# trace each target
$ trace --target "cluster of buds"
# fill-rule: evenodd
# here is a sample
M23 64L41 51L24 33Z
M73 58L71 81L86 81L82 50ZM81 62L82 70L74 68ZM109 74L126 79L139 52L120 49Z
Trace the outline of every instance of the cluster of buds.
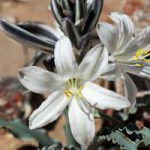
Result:
M29 94L23 95L23 92L25 92L25 89L19 82L16 78L0 78L0 118L3 119L7 120L16 119L18 117L22 117L20 118L25 119L25 111L29 111L27 110L25 110L25 101L29 98Z
M95 30L95 27L99 19L99 17L101 13L103 5L103 0L93 0L92 2L84 0L51 0L50 7L51 10L57 22L64 33L69 37L71 41L77 49L82 49L87 43L89 34L91 34L91 31Z

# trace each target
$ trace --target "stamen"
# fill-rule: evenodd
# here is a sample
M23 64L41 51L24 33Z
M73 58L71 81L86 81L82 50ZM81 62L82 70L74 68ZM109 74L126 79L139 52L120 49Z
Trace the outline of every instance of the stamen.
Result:
M76 98L75 96L76 100L79 96L80 99L84 99L84 98L81 92L83 88L84 87L80 87L76 92Z
M74 78L74 86L77 87L78 87L77 82L79 80Z
M75 96L74 95L71 91L67 90L63 92L65 93L63 94L65 94L67 98L70 98L71 96Z
M138 67L143 67L145 62L150 62L150 58L147 57L150 57L150 49L146 50L138 49L137 53L136 54L136 55L131 59L136 61L139 60L143 62L144 63L139 63L135 65Z
M71 86L71 80L69 79L67 83L68 90L70 87L71 89L72 84Z
M145 65L143 64L135 64L135 66L139 67L143 67Z
M150 49L149 49L145 51L144 54L144 55L148 55L146 54L150 55Z
M75 99L84 99L83 94L82 96L81 92L83 88L84 87L79 87L78 89L78 79L74 78L70 79L67 81L66 91L65 89L64 93L65 94L67 98L73 97L73 95Z

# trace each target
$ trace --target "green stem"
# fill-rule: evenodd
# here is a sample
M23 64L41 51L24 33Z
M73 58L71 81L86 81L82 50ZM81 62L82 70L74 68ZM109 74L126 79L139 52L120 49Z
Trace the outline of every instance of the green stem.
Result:
M122 128L123 127L125 126L124 123L123 123L118 120L107 115L103 112L100 110L98 110L100 116L105 120L111 121L118 125L118 126Z

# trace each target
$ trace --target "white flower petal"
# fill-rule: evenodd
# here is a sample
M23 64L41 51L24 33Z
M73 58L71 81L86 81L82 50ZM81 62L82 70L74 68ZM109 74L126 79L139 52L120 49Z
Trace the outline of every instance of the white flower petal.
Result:
M21 83L28 89L33 92L38 93L45 93L54 91L59 88L65 84L65 79L58 75L58 74L51 72L45 70L35 66L29 66L31 67L26 67L19 70L19 78Z
M84 58L79 67L80 78L86 80L94 80L98 78L100 76L101 72L107 64L108 62L108 53L106 49L101 45L96 45L95 47L90 50Z
M136 86L130 77L127 73L123 73L124 81L123 79L124 83L124 89L125 95L129 100L131 104L130 108L128 108L126 109L126 113L131 112L134 107L136 103L137 88Z
M126 57L126 62L129 59L133 58L137 52L139 48L140 49L144 49L147 50L150 46L150 27L148 27L144 29L143 32L142 32L138 34L130 40L127 44L121 51L117 53L117 56L121 57L121 59L124 57Z
M56 68L58 73L62 75L71 76L75 74L76 74L78 66L76 61L72 46L70 41L68 37L64 36L56 43L54 54L55 58L55 62Z
M69 121L72 133L75 139L79 144L84 145L89 145L92 141L94 137L95 133L95 127L94 120L92 115L87 108L82 104L81 104L82 106L82 110L81 108L79 106L78 101L81 101L74 98L71 103L69 109L68 116L69 114ZM88 112L90 113L87 115L84 111L85 111ZM83 108L85 110L83 111L83 109L82 111Z
M87 4L90 5L93 3L93 0L87 0Z
M104 44L109 52L112 54L116 49L117 47L118 37L119 39L118 35L118 31L117 27L115 27L112 25L108 23L102 22L100 23L98 23L97 28L97 32L100 39Z
M132 73L133 74L137 74L135 75L140 76L150 78L150 64L146 63L145 65L140 67L136 66L132 66L124 64L120 64L120 68L125 72Z
M33 112L29 119L29 125L30 129L40 128L41 127L47 125L47 124L52 122L56 120L62 113L68 104L69 104L70 100L68 100L62 91L57 91L53 93L41 104L41 106Z
M136 36L138 47L141 49L145 49L146 46L147 48L148 44L150 49L150 26L149 26L147 27L140 33Z
M54 31L54 35L58 37L59 40L63 35L64 37L64 34L60 28L60 27L56 20L54 20L54 27L55 25Z
M128 16L124 14L120 14L116 12L114 12L110 14L110 18L118 24L119 24L119 40L117 48L119 52L120 51L121 51L124 46L128 43L133 36L134 32L134 26L131 20Z
M114 81L119 78L121 77L122 73L117 64L111 63L109 65L108 63L104 69L103 69L101 73L101 77L105 79L110 81Z
M117 57L119 57L122 61L122 58L126 60L124 61L128 61L128 60L133 58L136 54L137 50L138 52L139 47L138 46L138 42L136 38L132 38L120 51L117 51Z
M126 108L130 106L130 102L124 97L119 94L116 93L112 91L106 89L95 84L90 82L86 82L83 87L82 91L81 91L85 99L92 105L101 109L105 109L112 108L118 110L123 109L121 108Z

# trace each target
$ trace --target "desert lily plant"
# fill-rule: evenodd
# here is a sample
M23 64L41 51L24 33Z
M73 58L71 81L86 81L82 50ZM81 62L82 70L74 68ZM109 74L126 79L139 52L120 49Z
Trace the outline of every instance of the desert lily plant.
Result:
M93 115L91 109L91 107L102 109L112 108L118 110L129 107L130 103L126 98L114 92L108 90L91 82L98 78L101 72L107 64L108 59L108 55L107 50L103 49L102 45L97 45L88 52L78 67L73 51L70 40L66 37L62 37L56 44L54 54L55 58L55 62L57 74L52 72L48 72L36 67L27 67L19 70L19 75L21 83L28 89L34 92L41 93L48 92L52 92L45 102L44 101L40 107L32 113L29 120L29 124L31 129L38 128L48 124L52 122L58 118L63 112L68 104L69 109L68 113L69 117L69 121L72 133L77 142L82 145L89 145L93 140L95 133L95 128Z
M94 122L95 112L97 112L106 119L109 119L124 127L119 121L104 114L100 111L110 108L116 110L126 109L128 113L135 105L137 89L134 83L128 74L131 73L146 77L149 77L150 72L149 67L149 51L150 37L149 27L145 29L142 33L135 35L133 25L129 17L124 14L115 13L111 13L110 16L118 25L114 26L105 22L101 22L97 24L103 5L103 0L51 0L49 7L54 16L57 25L55 29L48 26L42 23L36 22L27 22L14 25L2 19L0 21L0 26L9 36L22 44L37 50L40 51L33 60L35 62L31 64L34 65L41 59L50 57L49 61L45 66L47 70L35 66L29 66L19 69L19 78L21 83L28 89L33 92L43 94L48 93L49 95L47 99L32 113L29 119L29 125L30 129L40 128L58 119L60 115L65 112L68 123L66 135L69 139L73 138L80 144L83 149L88 146L93 142L96 146L97 150L99 146L99 141L94 139L95 133L95 124ZM100 86L93 82L100 77L105 79L114 81L118 78L123 79L125 97L123 96ZM102 135L102 139L111 140L123 146L130 150L130 144L135 149L143 139L137 139L138 143L129 142L120 130L116 129L117 130L111 130L111 134ZM149 138L144 129L141 137L148 139ZM71 145L78 146L72 142L69 144ZM131 134L133 134L126 128L125 130ZM141 134L138 132L134 131L134 134ZM67 132L71 130L71 134L67 134L67 133Z
M108 23L104 22L102 22L98 23L97 28L97 32L99 36L100 39L108 51L110 55L109 56L109 62L105 68L102 73L102 76L108 80L112 80L113 81L119 78L123 79L125 83L124 85L125 89L125 94L132 103L132 105L131 109L133 108L136 102L136 98L137 90L135 84L127 73L130 73L145 77L150 78L150 58L149 60L150 52L150 27L145 28L143 32L139 33L136 36L134 26L131 20L127 15L118 13L119 12L114 12L109 14L109 17L118 25L112 25Z

